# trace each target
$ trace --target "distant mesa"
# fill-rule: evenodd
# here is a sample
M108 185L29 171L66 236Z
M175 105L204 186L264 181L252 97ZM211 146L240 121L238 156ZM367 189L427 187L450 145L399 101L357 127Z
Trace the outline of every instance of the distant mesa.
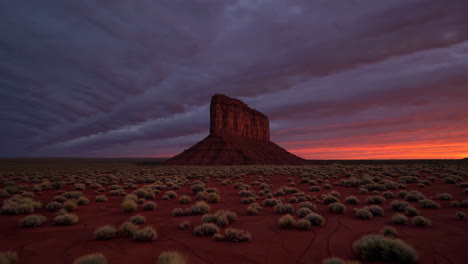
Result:
M211 98L210 113L210 134L204 139L183 152L165 162L166 165L247 165L251 164L264 165L301 165L308 164L306 160L292 154L270 141L269 121L267 116L257 110L251 109L248 105L237 99L231 98L220 94L216 94Z

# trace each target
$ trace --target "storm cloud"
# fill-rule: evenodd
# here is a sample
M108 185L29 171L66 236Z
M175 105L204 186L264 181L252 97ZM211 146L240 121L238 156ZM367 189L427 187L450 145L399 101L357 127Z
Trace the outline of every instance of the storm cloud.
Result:
M209 102L212 94L221 93L240 99L269 116L273 141L301 157L318 159L363 158L460 158L468 155L468 28L468 1L406 0L384 1L366 0L344 1L229 0L159 1L60 1L6 0L0 2L0 65L0 156L68 156L103 157L138 156L171 156L187 148L209 134Z

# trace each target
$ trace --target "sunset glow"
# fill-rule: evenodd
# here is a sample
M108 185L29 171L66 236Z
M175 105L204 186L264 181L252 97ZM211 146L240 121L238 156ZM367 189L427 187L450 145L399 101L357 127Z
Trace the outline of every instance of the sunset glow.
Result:
M468 157L468 1L455 0L449 5L442 1L372 1L253 1L247 0L207 1L101 1L88 2L44 0L40 1L5 1L0 4L0 29L2 33L0 49L0 103L1 107L0 157L169 157L181 152L207 136L209 125L209 101L212 95L220 93L241 100L269 117L272 141L295 154L308 159L457 159Z

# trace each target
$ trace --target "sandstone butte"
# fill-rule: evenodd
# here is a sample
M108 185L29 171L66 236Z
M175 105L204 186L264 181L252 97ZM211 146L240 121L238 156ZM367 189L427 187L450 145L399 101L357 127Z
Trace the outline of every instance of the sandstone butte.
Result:
M298 165L307 164L307 161L290 153L274 143L270 140L269 121L267 116L257 110L251 109L248 105L237 99L231 98L220 94L216 94L211 98L210 113L210 134L205 138L188 149L165 162L166 165L188 166L201 165Z

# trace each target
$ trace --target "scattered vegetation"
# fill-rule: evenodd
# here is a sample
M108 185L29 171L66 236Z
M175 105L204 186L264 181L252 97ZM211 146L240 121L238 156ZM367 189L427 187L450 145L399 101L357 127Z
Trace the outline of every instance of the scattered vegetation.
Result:
M76 259L73 263L74 264L106 264L107 262L107 258L101 253L93 253L95 254L90 254L82 256Z
M361 238L353 243L353 247L354 251L358 254L360 258L366 261L390 261L398 263L415 263L418 258L417 254L413 247L412 247L403 241L399 239L392 238L381 235L366 235Z
M95 230L94 234L94 238L97 240L108 240L116 236L117 231L113 226L109 225L105 225Z
M29 215L19 220L19 226L22 227L37 227L43 224L47 219L46 217L41 215L33 214L34 215Z

